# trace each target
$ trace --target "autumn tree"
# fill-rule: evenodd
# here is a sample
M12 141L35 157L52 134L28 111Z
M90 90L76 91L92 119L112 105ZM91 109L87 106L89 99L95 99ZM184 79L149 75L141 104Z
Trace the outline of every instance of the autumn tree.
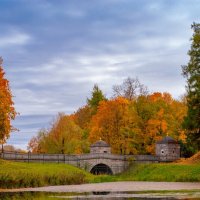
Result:
M113 88L114 95L115 97L119 96L129 99L127 100L132 100L136 98L137 96L142 95L147 95L148 92L147 87L140 83L139 79L137 78L131 78L129 77L125 79L121 85L114 85Z
M38 136L37 137L33 137L29 143L29 149L30 149L34 152L52 153L71 154L78 154L89 151L88 150L88 146L87 142L83 137L83 132L81 128L75 123L71 117L63 114L59 114L56 119L52 124L52 125L50 129L43 132L40 131Z
M13 152L16 150L14 146L10 145L5 145L4 147L4 151L8 151Z
M72 118L77 125L83 130L84 138L87 139L89 134L90 124L90 122L92 118L92 116L96 114L99 104L101 101L106 100L106 98L103 93L101 89L100 90L97 84L95 84L91 93L91 97L89 98L87 98L87 105L84 106L80 108L75 112L71 115Z
M33 136L29 142L28 145L28 150L32 152L33 153L43 153L47 152L46 146L45 143L46 145L46 140L48 136L48 131L46 129L42 129L38 132L37 136Z
M2 63L3 61L0 57L0 143L3 144L4 144L9 137L11 131L15 130L13 126L11 124L11 120L14 120L16 116L16 112L14 107L14 103L12 99L12 94L9 86L9 82L5 77L5 73L2 67Z
M110 144L114 153L123 154L132 154L137 153L137 137L136 133L138 133L136 122L137 122L134 115L129 114L129 101L122 97L118 97L107 101L101 101L97 113L93 117L91 123L91 130L89 139L91 143L97 141L101 138Z
M29 144L30 149L34 152L61 153L69 154L80 153L87 153L89 150L89 144L95 142L101 138L111 145L112 151L113 153L122 154L153 154L155 149L156 142L166 135L172 136L174 139L182 141L183 145L185 142L186 135L181 125L186 114L187 108L184 100L182 101L176 100L168 93L161 93L157 92L147 95L137 95L130 99L120 96L106 100L92 101L87 103L96 102L95 104L86 105L78 109L76 112L69 116L60 113L49 129L40 131L38 135L31 140ZM96 109L96 113L92 108L92 107ZM97 96L93 95L91 99Z
M185 132L183 132L181 124L186 113L186 106L183 102L173 99L169 93L161 93L157 92L146 96L139 96L136 101L132 102L131 106L135 109L138 116L138 122L139 128L141 133L139 138L140 150L139 148L140 153L154 153L155 147L155 143L163 137L169 135L178 140L185 141L185 136L186 138Z
M94 113L93 112L91 108L87 105L85 106L84 106L78 109L75 113L71 115L71 117L74 121L83 131L83 138L86 139L88 138L90 127L90 122Z
M5 151L9 152L7 151L14 152L26 153L26 151L19 148L16 148L12 145L4 145L4 151Z
M39 141L37 137L35 136L33 137L32 137L28 144L28 145L27 149L33 153L40 153L39 148Z
M196 149L200 150L200 24L194 22L191 26L194 32L191 40L192 40L191 48L188 53L190 59L187 65L183 66L182 67L183 74L184 76L187 80L187 87L186 85L187 93L187 104L188 108L187 117L185 118L184 125L188 132L188 140Z

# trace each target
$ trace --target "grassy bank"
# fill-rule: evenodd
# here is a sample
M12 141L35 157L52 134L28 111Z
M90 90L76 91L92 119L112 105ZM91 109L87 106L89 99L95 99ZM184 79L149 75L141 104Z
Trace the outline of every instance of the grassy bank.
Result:
M183 182L182 181L186 182L187 181L191 182L200 181L200 165L198 164L190 164L192 165L184 164L168 163L166 164L159 164L139 165L133 166L128 170L124 173L119 176L119 179L126 180L153 181L179 181Z
M88 182L88 180L93 178L93 175L84 171L73 166L68 165L64 164L48 164L32 163L12 162L8 161L0 160L0 188L8 188L31 187L35 187L49 185L54 185L75 184L79 184Z
M177 163L155 164L139 164L133 165L126 171L121 174L113 176L106 175L96 176L75 167L69 165L63 164L50 164L28 163L12 162L0 160L0 188L8 188L31 187L35 187L49 185L79 184L83 183L100 182L123 181L181 181L196 182L196 181L200 182L200 164L189 164Z
M200 182L200 164L194 164L166 163L164 164L160 163L158 164L137 164L133 165L126 171L121 174L113 176L100 176L95 178L94 180L95 182L99 182L122 181L155 181L180 182Z

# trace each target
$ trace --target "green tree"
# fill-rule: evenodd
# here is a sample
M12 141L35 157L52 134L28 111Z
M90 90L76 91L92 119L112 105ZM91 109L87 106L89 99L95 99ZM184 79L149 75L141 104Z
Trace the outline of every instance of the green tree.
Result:
M16 112L14 107L14 103L12 99L12 94L9 86L9 82L4 76L5 74L2 67L1 66L3 61L1 57L0 58L0 143L3 144L4 144L9 137L11 131L15 130L11 124L11 120L14 120L16 116Z
M88 97L87 102L88 106L92 109L92 113L95 114L96 112L100 101L106 100L106 99L102 91L103 90L100 90L97 84L95 84L92 91L91 98L89 99Z
M186 79L187 79L187 84L186 88L187 90L187 102L188 110L187 115L185 118L184 124L183 124L185 129L186 127L188 134L188 141L191 141L196 150L200 150L200 24L194 23L193 23L191 27L192 28L194 32L192 37L191 40L192 41L191 48L188 53L190 57L190 59L187 65L183 66L182 67L183 74Z

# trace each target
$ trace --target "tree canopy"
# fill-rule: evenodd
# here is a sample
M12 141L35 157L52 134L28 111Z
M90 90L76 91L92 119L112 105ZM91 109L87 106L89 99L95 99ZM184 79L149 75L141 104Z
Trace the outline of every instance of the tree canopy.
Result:
M11 124L11 120L14 120L16 116L16 112L14 107L14 103L12 99L12 94L9 86L9 82L5 77L5 73L2 66L3 61L1 57L0 59L0 143L3 144L4 144L9 137L11 131L15 130L13 126Z
M88 104L80 108L71 115L60 114L48 130L43 130L38 133L38 136L33 138L29 144L30 149L34 152L61 153L66 153L70 154L79 153L87 153L89 149L89 145L95 142L101 138L111 145L113 153L120 154L150 154L154 153L155 143L163 137L169 135L178 140L181 140L184 145L186 136L181 125L187 109L184 101L180 100L174 100L169 93L161 93L157 92L149 94L138 94L132 98L128 98L121 96L117 96L106 100L102 93L96 85L92 93L93 94Z

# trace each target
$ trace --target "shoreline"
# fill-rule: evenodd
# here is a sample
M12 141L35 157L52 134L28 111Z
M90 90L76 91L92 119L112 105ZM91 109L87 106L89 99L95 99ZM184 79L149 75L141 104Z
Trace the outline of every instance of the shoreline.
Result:
M64 193L75 192L79 193L86 192L132 192L153 191L172 191L189 190L187 191L195 190L199 190L200 192L200 182L162 182L132 181L128 181L124 182L120 181L122 182L115 182L93 183L88 184L72 185L68 185L50 186L31 188L6 189L0 189L0 192L66 192Z

